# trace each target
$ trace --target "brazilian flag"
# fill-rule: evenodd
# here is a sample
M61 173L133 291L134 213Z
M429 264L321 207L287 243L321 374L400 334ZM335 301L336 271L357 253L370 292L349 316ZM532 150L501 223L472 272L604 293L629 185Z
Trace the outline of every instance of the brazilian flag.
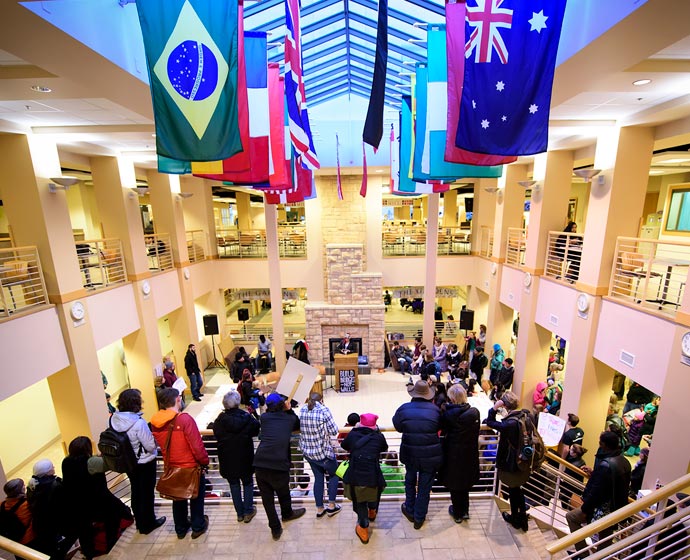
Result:
M144 41L153 102L156 132L157 152L159 156L185 161L213 161L226 159L242 150L238 125L237 86L237 54L238 8L237 0L137 0L137 8Z

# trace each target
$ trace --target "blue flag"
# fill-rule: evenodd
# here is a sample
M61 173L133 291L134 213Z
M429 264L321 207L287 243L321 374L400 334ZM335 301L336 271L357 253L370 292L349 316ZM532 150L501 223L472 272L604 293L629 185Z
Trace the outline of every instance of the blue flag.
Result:
M157 152L160 157L183 161L213 161L225 159L242 150L238 129L237 86L237 55L238 21L237 2L231 0L208 2L197 0L138 0L137 7L145 48L155 117Z
M474 152L496 155L528 155L546 151L548 140L548 123L555 64L566 0L467 0L467 13L465 27L465 61L464 81L456 143L457 147Z

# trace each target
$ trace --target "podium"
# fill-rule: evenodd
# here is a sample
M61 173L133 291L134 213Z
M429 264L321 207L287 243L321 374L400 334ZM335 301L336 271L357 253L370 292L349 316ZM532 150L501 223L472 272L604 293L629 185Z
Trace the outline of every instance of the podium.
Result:
M342 393L347 392L357 392L359 383L358 378L358 358L357 354L334 354L334 364L335 390Z

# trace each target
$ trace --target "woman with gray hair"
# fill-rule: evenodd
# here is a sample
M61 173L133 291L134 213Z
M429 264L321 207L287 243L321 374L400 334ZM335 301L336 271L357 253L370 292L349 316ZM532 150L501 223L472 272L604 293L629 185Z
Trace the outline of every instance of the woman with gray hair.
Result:
M530 474L529 470L521 471L517 464L518 451L521 447L519 420L522 415L527 415L527 421L531 423L528 411L520 409L519 401L517 395L511 391L506 391L489 411L488 418L483 422L500 434L496 463L499 478L508 488L511 513L503 512L502 515L505 521L513 526L526 532L528 528L525 497L521 487L527 480ZM496 419L498 411L503 408L508 414L500 421Z
M479 481L479 457L478 444L480 425L480 418L479 411L467 402L467 393L461 385L457 384L451 386L448 390L448 396L450 403L445 405L441 425L443 439L442 443L444 459L439 475L440 480L449 490L452 502L447 510L457 524L469 519L469 492L474 484Z
M237 391L232 390L223 397L223 403L224 409L213 423L213 430L218 442L218 454L220 473L229 483L232 498L238 522L249 523L254 517L257 511L254 505L253 478L254 470L253 466L254 452L253 438L259 434L260 424L255 417L239 408L241 397Z

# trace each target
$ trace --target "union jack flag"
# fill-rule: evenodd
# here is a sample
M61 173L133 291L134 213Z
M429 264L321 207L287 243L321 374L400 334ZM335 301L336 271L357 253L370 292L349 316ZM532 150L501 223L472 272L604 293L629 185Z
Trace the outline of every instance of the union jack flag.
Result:
M286 20L285 55L285 89L289 119L290 137L296 152L300 155L303 163L308 169L319 169L320 165L315 152L307 110L307 103L303 78L301 58L300 11L299 0L285 0Z
M508 60L508 50L500 32L501 28L511 29L513 17L513 10L500 7L505 0L476 0L478 6L474 7L467 5L467 12L466 19L472 29L469 39L465 45L465 57L469 58L474 51L475 58L473 62L482 63L492 62L492 54L494 50L502 63L506 64Z

